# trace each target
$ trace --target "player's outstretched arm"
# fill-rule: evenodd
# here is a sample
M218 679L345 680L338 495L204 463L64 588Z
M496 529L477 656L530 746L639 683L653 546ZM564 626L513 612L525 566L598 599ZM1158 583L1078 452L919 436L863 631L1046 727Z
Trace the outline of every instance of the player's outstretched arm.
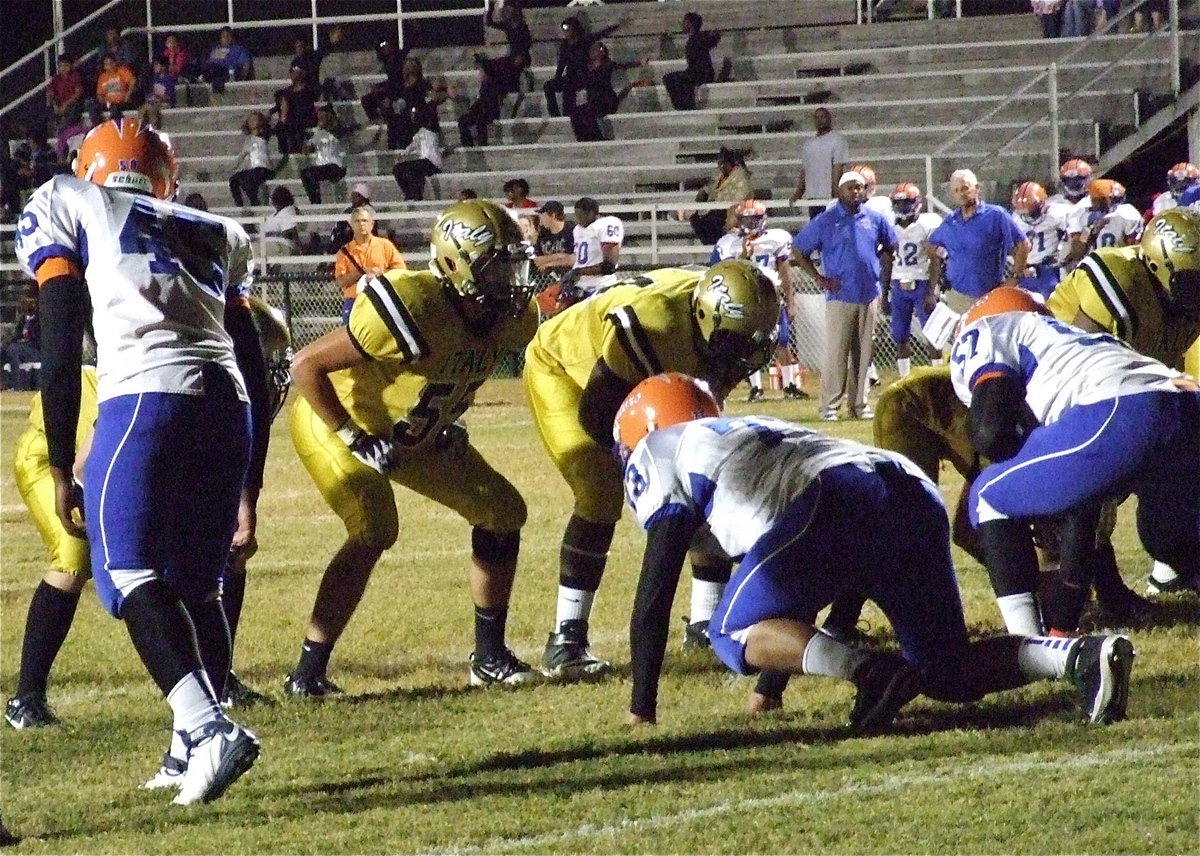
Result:
M338 398L329 377L332 372L358 365L366 361L366 357L355 345L348 328L343 326L331 331L302 349L295 356L292 367L293 382L297 390L308 402L316 414L333 430L339 429L350 419L350 415Z

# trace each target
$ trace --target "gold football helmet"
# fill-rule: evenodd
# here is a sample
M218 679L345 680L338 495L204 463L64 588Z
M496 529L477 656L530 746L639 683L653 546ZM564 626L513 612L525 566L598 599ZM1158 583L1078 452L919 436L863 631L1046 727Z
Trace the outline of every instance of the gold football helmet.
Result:
M1174 306L1191 315L1200 314L1200 213L1188 208L1176 207L1154 216L1145 227L1140 246L1143 261L1167 293Z
M456 203L447 208L434 224L431 235L431 271L463 298L488 308L506 306L516 314L525 309L533 295L529 274L532 251L515 220L500 206L486 200L472 199Z
M763 367L771 359L777 342L780 302L774 285L752 262L742 259L723 261L709 268L696 285L692 299L692 309L697 348L707 364L711 379L723 393L751 373Z
M284 405L292 381L290 370L293 355L290 334L282 313L257 297L250 297L249 306L261 342L266 363L271 390L271 409L272 419L277 415Z

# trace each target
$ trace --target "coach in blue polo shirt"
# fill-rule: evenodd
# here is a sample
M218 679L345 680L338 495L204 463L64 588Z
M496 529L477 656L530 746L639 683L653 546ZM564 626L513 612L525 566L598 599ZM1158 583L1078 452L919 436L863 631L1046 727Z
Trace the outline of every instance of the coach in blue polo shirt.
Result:
M873 337L882 282L890 281L893 255L896 243L892 228L883 215L866 207L866 182L861 174L852 171L842 174L838 183L838 203L815 217L793 240L793 262L805 273L816 280L826 295L825 325L826 343L820 394L822 419L836 420L843 399L852 418L870 418L873 414L867 403L868 382L867 375L873 355ZM810 257L815 250L820 250L824 273L818 272Z
M957 208L930 236L928 249L932 262L930 270L931 287L941 290L943 298L956 312L964 312L977 299L1001 284L1017 286L1016 278L1006 277L1006 260L1010 252L1013 258L1012 270L1023 271L1031 245L1019 223L1003 208L980 200L978 178L970 169L960 169L951 174L950 193Z

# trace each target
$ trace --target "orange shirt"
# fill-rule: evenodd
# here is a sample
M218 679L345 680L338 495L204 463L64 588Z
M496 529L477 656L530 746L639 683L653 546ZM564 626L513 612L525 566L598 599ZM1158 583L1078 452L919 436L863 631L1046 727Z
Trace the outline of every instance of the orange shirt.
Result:
M388 238L370 235L366 244L360 245L352 238L336 254L334 273L335 279L351 272L358 272L358 268L365 270L372 268L378 268L384 271L407 268L404 258L396 247ZM343 296L349 300L357 295L357 279L342 288ZM357 263L357 269L347 256L347 252Z
M119 66L112 72L101 72L98 78L96 89L97 99L103 104L107 106L124 104L128 99L136 79L130 70L124 66Z

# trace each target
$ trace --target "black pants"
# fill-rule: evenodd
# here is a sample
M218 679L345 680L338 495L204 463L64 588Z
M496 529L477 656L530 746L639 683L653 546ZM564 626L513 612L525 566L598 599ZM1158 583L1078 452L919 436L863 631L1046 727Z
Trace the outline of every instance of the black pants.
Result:
M693 213L689 219L696 235L703 244L708 245L715 244L726 231L725 227L728 210L723 208L702 212Z
M457 119L461 146L469 147L477 145L488 145L488 126L500 116L500 94L486 87L481 92L479 98Z
M576 105L569 110L570 121L577 141L598 141L606 139L599 123L601 117L589 102Z
M334 164L326 164L321 166L309 166L300 170L300 177L310 204L321 204L320 181L338 182L345 177L346 171L344 167Z
M555 77L547 81L543 86L543 90L546 100L548 114L552 117L562 116L557 98L557 93L562 93L564 109L569 115L576 102L577 96L580 87L576 81L566 78Z
M393 168L393 175L403 194L405 201L418 201L423 199L425 179L437 174L442 171L425 158L415 160L399 161Z
M663 82L673 107L678 110L696 110L696 91L699 86L712 81L701 77L686 69L668 73L663 76Z
M267 180L271 178L273 174L271 170L265 167L258 167L236 172L230 176L229 183L230 190L235 204L240 207L244 205L244 193L252 205L262 205L266 202L260 197L261 189Z

